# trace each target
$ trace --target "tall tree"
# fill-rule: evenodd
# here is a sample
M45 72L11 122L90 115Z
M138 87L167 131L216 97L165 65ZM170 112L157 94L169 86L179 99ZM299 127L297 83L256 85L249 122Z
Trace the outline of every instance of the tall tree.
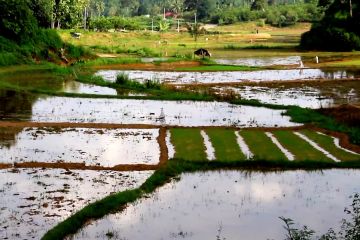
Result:
M9 39L14 40L18 42L25 42L31 39L37 31L38 27L36 19L33 15L28 3L26 0L0 0L0 35Z

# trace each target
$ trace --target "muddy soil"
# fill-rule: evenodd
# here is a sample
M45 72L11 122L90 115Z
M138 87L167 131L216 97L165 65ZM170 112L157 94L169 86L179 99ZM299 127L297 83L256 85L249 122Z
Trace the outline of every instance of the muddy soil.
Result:
M359 106L351 105L342 105L334 108L324 109L319 109L319 112L326 115L330 116L334 118L339 122L344 123L350 126L359 127L360 125L360 108Z

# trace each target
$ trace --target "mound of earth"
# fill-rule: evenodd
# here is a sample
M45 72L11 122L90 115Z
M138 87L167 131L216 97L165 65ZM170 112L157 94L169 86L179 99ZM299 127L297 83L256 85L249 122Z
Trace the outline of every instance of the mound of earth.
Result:
M322 109L319 110L321 113L330 116L334 118L339 122L344 123L350 126L359 127L360 119L360 107L353 105L345 104L334 108Z

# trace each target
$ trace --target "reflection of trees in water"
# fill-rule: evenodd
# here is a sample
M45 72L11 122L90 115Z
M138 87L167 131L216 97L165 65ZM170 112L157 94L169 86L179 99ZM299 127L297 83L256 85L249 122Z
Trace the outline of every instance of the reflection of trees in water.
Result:
M34 96L26 93L22 93L14 91L6 90L0 90L0 120L16 120L27 121L31 119L32 113L32 106L37 98Z
M322 70L324 74L324 77L328 79L335 79L335 77L340 78L360 78L360 71L354 70L348 70L344 69L346 70Z
M4 148L2 147L10 148L10 147L15 145L16 143L17 135L24 129L20 128L16 128L12 127L10 128L6 128L0 127L0 149Z

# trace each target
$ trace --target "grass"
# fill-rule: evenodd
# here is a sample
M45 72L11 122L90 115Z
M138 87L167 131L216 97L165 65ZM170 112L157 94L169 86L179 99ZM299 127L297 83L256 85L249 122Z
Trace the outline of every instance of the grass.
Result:
M63 41L79 46L85 47L96 52L118 54L124 54L142 56L190 56L197 49L202 47L211 50L220 49L224 49L224 46L232 45L242 48L246 47L250 48L252 47L258 49L258 46L269 46L273 49L294 47L299 43L293 41L294 37L298 41L301 34L309 29L309 25L300 23L293 27L277 28L267 25L263 28L257 27L255 22L221 26L208 30L219 32L221 34L208 34L200 35L197 41L187 32L178 33L174 31L162 33L156 32L132 31L124 33L117 32L113 33L80 31L82 35L80 39L73 39L70 34L70 30L60 30L59 32ZM259 29L261 34L253 34L254 29ZM287 41L288 37L292 41Z
M316 149L312 147L309 143L297 136L291 131L285 131L281 130L279 131L274 131L273 133L275 137L276 137L283 147L284 147L289 151L295 156L295 160L303 161L308 160L328 161L332 161L332 160L326 157L323 153Z
M201 137L200 129L196 129L188 128L190 129L178 128L173 128L169 131L171 131L171 141L175 148L175 158L186 159L192 161L207 161L207 157L205 151L205 147L202 136Z
M332 137L325 135L320 134L316 132L307 130L302 130L301 133L305 135L309 138L315 142L321 147L327 151L338 159L340 159L343 161L353 161L360 160L360 155L356 155L348 152L336 146Z
M351 143L355 144L360 145L360 127L350 127L344 124L339 123L334 119L330 117L324 115L320 113L315 110L309 109L293 106L288 108L285 114L291 117L291 121L299 123L310 124L314 125L321 128L337 132L341 132L346 134L349 136Z
M272 161L283 160L287 160L286 157L281 151L271 140L263 131L253 130L244 130L239 132L240 134L244 139L250 150L254 155L254 159L268 160Z
M358 67L356 68L360 67L360 59L353 59L349 60L341 61L326 63L324 64L325 66L334 67Z
M244 154L242 152L237 142L236 136L234 132L234 130L229 129L217 128L213 128L211 129L207 129L206 132L209 137L213 147L214 147L216 160L223 161L234 161L245 160L246 158Z
M100 67L106 65L125 64L141 63L141 58L132 58L126 57L128 58L97 58L92 60L82 61L76 63L76 66L85 67Z

